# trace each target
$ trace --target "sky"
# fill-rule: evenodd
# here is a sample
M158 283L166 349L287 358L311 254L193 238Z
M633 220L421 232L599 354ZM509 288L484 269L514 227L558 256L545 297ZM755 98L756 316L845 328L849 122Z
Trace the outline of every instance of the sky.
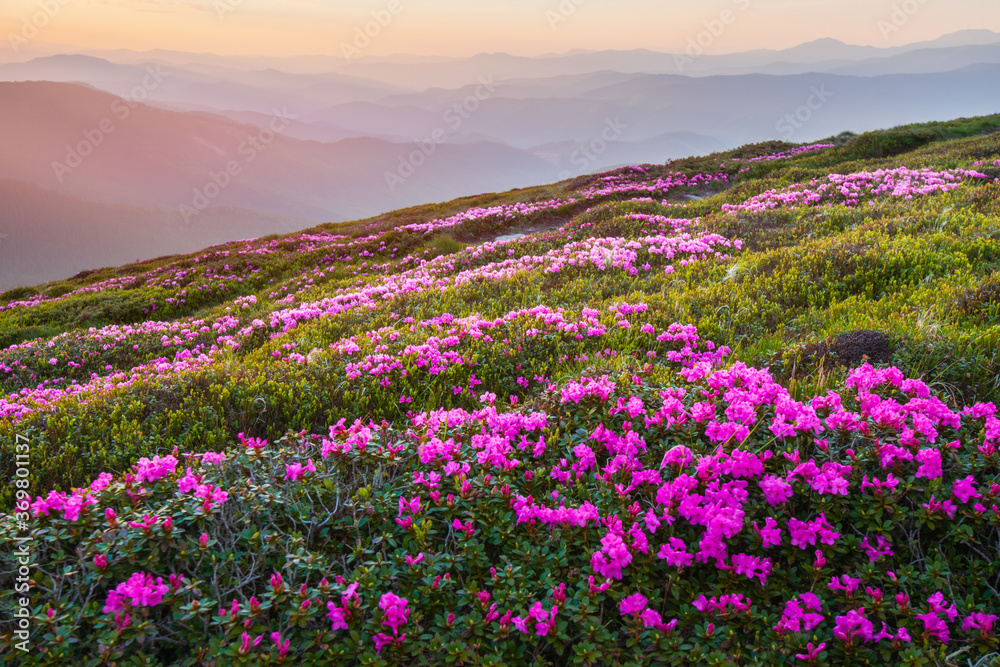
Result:
M164 49L234 55L321 55L382 56L401 53L446 56L465 56L483 52L504 52L527 56L581 49L647 49L670 52L682 51L700 35L708 53L727 53L762 48L784 48L827 36L854 44L894 46L930 39L963 29L984 28L1000 31L1000 1L985 0L1 0L0 5L0 49L22 53L41 43L65 45L81 49Z

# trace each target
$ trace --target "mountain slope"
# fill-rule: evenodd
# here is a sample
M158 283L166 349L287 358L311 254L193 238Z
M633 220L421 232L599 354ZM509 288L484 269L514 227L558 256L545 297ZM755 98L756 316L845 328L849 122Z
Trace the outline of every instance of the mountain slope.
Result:
M210 207L187 222L178 211L99 203L56 193L13 180L0 179L0 215L4 236L0 243L0 290L63 279L77 272L104 266L114 266L150 257L153 253L163 255L188 252L241 237L255 237L288 232L308 225L310 221L290 216L278 216L240 208Z
M0 649L24 665L96 664L511 665L564 664L930 664L954 653L985 665L997 648L1000 520L1000 151L1000 115L901 127L810 145L769 142L663 164L640 165L523 190L467 198L84 273L61 282L0 292L0 508L0 563L0 602L49 638L30 650L18 617L0 619ZM16 589L22 566L32 572L28 590Z

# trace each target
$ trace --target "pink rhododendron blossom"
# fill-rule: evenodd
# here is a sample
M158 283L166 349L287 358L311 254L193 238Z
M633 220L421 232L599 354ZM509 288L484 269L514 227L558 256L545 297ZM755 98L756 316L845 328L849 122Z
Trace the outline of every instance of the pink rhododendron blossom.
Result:
M943 476L942 467L942 462L940 450L934 449L921 449L916 456L916 460L920 465L915 475L918 478L926 478L930 480L941 478Z
M389 627L392 629L394 635L398 635L399 627L407 622L411 610L407 608L408 602L406 599L399 597L392 593L386 593L381 596L378 606L382 610L384 615L382 625Z
M648 599L639 593L635 593L621 600L619 607L620 615L630 615L638 617L646 608Z
M955 481L953 485L953 496L963 503L967 503L974 498L982 498L982 494L975 489L975 479L971 474L964 479Z
M163 579L159 577L154 579L152 575L141 572L136 572L125 582L118 584L113 590L109 592L102 613L117 613L125 609L127 604L131 607L141 607L154 606L160 603L163 597L169 590L169 586L163 583Z
M873 641L874 637L873 630L873 625L864 615L865 610L862 608L850 611L845 615L836 617L833 635L848 645L855 643L855 639L861 642L868 642Z

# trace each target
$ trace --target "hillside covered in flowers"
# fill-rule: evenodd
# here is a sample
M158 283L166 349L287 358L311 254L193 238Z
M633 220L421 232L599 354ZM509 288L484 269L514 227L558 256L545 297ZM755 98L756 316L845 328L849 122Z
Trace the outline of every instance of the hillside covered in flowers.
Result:
M0 663L32 665L704 665L995 664L1000 628L1000 116L907 127L802 146L776 142L660 165L640 165L552 185L460 200L86 273L64 281L0 294L0 534L29 538L0 544L0 606L30 608L30 621L0 618Z

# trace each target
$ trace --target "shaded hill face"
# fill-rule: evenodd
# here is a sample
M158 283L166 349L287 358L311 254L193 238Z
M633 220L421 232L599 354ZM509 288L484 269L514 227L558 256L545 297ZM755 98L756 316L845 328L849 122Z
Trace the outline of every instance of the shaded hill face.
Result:
M541 160L508 147L487 142L468 145L442 143L433 146L433 155L408 159L414 147L368 138L326 143L294 139L281 134L288 121L280 108L261 127L241 124L216 116L168 111L126 101L98 91L71 84L40 83L0 84L0 141L9 148L0 158L0 176L27 181L48 189L101 201L180 210L182 206L197 208L206 198L211 206L236 206L321 221L361 217L407 204L493 189L504 189L551 178L552 169ZM392 188L384 174L398 170L401 160L412 163Z
M286 233L310 225L306 219L264 213L247 209L224 207L210 207L188 223L177 210L98 203L36 187L19 181L0 179L0 291L67 278L80 271L124 264L158 255L181 253L241 238L263 236L274 233Z

